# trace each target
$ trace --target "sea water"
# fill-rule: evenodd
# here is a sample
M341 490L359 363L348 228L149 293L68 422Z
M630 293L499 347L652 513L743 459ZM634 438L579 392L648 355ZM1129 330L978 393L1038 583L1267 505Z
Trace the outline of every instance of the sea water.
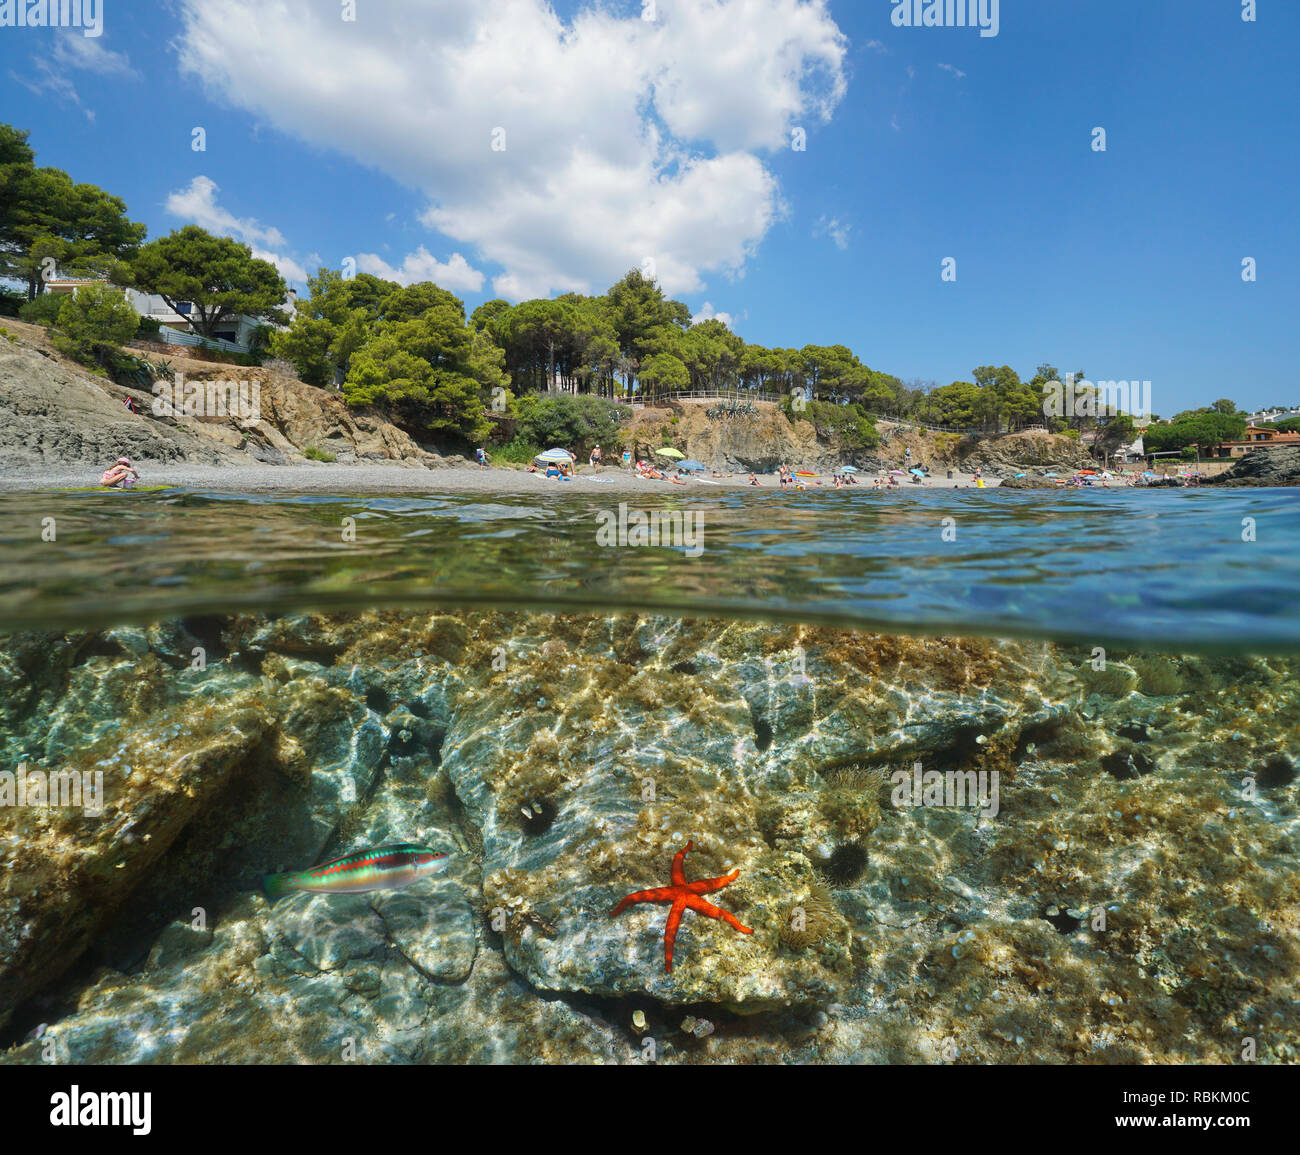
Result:
M1046 492L942 491L506 496L0 495L0 1039L9 1062L73 1061L1062 1062L1296 1061L1298 1049L1300 513L1291 490ZM405 891L265 900L260 876L395 840L453 852L448 870ZM609 914L624 895L668 884L672 858L688 844L686 879L740 875L708 896L753 933L688 910L664 967L664 906L647 903Z

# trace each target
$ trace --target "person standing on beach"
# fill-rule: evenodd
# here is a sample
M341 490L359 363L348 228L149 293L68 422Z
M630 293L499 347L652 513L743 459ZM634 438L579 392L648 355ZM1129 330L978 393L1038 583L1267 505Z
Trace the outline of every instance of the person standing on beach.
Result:
M601 449L598 444L592 448L589 458L589 466L593 468L599 468L602 460Z
M624 449L622 456L622 461L624 468L630 468L631 464L632 454L630 450Z
M487 467L490 459L484 447L479 447L476 451L476 455L479 467L481 470Z

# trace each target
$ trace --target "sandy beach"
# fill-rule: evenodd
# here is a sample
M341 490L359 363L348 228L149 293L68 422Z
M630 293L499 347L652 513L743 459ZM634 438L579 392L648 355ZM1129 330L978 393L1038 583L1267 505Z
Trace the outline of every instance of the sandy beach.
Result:
M307 463L282 466L262 465L200 466L186 463L168 464L138 463L141 487L163 485L234 492L371 493L379 492L552 494L558 492L685 493L727 489L753 491L745 473L719 478L692 477L681 484L642 478L617 466L597 469L581 466L572 482L512 468L464 466L432 469L388 464L346 465ZM14 470L0 477L0 491L26 491L95 486L102 470L92 467L53 466ZM973 476L960 474L952 478L928 478L919 485L900 480L898 491L975 486ZM806 482L803 492L835 492L832 477L821 477L822 485ZM780 490L776 474L760 474L758 490ZM847 488L850 493L871 492L871 476L863 473L859 484ZM987 488L999 486L998 478L986 478Z

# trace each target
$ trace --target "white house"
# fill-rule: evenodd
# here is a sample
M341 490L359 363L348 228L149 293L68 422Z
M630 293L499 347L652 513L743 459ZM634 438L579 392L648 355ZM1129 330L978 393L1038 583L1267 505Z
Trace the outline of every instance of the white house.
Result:
M142 293L132 288L123 288L124 295L140 315L158 321L163 327L159 335L166 343L191 345L208 344L234 352L248 352L256 329L267 323L259 319L240 314L224 318L213 335L215 341L208 341L198 333L190 316L191 307L188 302L178 302L175 312L161 296ZM57 277L46 282L46 292L75 295L82 286L107 282L102 278L81 278ZM281 307L292 320L297 297L291 288Z

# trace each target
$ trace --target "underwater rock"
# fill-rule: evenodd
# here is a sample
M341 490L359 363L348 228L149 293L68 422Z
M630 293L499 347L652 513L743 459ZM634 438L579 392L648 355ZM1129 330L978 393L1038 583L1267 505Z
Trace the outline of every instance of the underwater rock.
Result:
M0 813L0 1018L37 992L53 1000L23 1007L3 1062L38 1062L50 1037L61 1061L550 1062L933 1062L955 1046L963 1061L1224 1061L1243 1030L1257 1031L1264 1061L1291 1061L1300 970L1294 779L1270 751L1287 749L1300 671L1284 658L1243 664L1111 654L1099 679L1081 651L1029 643L898 637L816 628L651 618L385 612L265 620L253 616L0 644L0 681L23 695L0 735L10 753L56 748L75 764L103 765L111 810L102 820L46 813ZM363 846L408 839L452 852L447 872L404 891L263 900L258 875ZM694 839L685 878L740 875L712 897L753 933L686 911L669 975L664 972L665 905L641 904L609 916L623 895L667 884L672 856ZM888 775L916 762L928 769L1002 772L1000 812L983 817L970 805L892 806ZM815 937L783 937L792 906L816 900ZM113 966L61 983L58 973L88 949ZM200 671L179 665L192 638L219 658ZM1097 770L1103 756L1144 772L1119 778ZM1242 801L1242 778L1254 768L1261 801ZM712 1031L680 1031L683 1014ZM211 930L191 928L196 904Z

